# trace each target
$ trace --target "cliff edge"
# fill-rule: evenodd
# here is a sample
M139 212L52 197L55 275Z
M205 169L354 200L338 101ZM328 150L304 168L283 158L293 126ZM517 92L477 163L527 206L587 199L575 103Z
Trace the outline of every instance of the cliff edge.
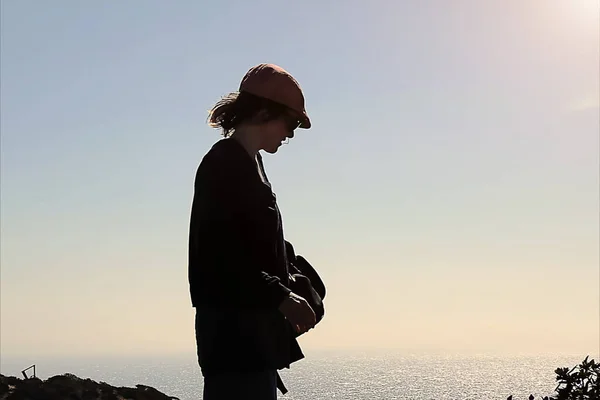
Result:
M8 376L0 375L0 400L62 400L66 399L73 400L180 400L175 397L169 396L149 386L138 385L134 388L126 387L115 387L103 382L97 382L90 379L82 379L72 374L64 374L51 377L44 381L38 378L22 379Z

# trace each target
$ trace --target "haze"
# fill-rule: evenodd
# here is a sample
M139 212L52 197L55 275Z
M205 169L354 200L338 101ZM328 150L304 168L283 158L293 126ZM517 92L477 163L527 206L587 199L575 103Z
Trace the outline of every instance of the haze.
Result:
M265 155L265 164L283 213L287 239L319 269L328 287L326 319L301 341L307 352L318 349L399 349L410 352L599 355L599 45L598 1L581 0L439 1L306 1L299 3L267 1L200 2L196 1L48 2L1 1L1 306L0 349L2 357L194 354L193 311L189 300L187 277L187 235L194 174L199 161L220 134L205 125L207 111L220 96L236 89L245 70L260 62L274 62L289 70L302 83L314 129L300 132L274 156Z

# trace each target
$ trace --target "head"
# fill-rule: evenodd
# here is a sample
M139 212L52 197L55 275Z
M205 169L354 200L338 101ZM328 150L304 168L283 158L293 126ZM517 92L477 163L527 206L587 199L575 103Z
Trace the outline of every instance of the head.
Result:
M241 82L239 91L231 93L223 98L210 110L209 123L213 127L221 129L223 136L231 136L240 140L250 152L264 150L270 153L275 153L284 140L294 137L294 131L298 128L309 128L311 123L304 108L304 97L299 85L292 76L279 67L267 64L261 64L249 70Z

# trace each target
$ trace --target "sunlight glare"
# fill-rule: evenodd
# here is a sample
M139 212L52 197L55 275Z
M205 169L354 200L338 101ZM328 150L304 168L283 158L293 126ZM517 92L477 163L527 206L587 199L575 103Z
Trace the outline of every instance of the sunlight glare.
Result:
M570 21L569 26L570 24L571 29L576 26L587 31L590 29L595 32L600 28L600 0L574 0L564 1L560 0L552 4L559 6L556 10L563 14L560 18L563 18Z
M581 13L586 15L595 19L600 18L600 0L576 0L572 2L574 8L578 8Z

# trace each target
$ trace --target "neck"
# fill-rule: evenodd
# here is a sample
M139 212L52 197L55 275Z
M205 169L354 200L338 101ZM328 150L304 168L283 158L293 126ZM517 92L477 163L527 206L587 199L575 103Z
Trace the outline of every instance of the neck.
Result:
M262 147L260 141L260 135L256 134L253 130L247 127L240 126L231 136L231 138L237 141L241 144L251 157L255 158L259 151Z

